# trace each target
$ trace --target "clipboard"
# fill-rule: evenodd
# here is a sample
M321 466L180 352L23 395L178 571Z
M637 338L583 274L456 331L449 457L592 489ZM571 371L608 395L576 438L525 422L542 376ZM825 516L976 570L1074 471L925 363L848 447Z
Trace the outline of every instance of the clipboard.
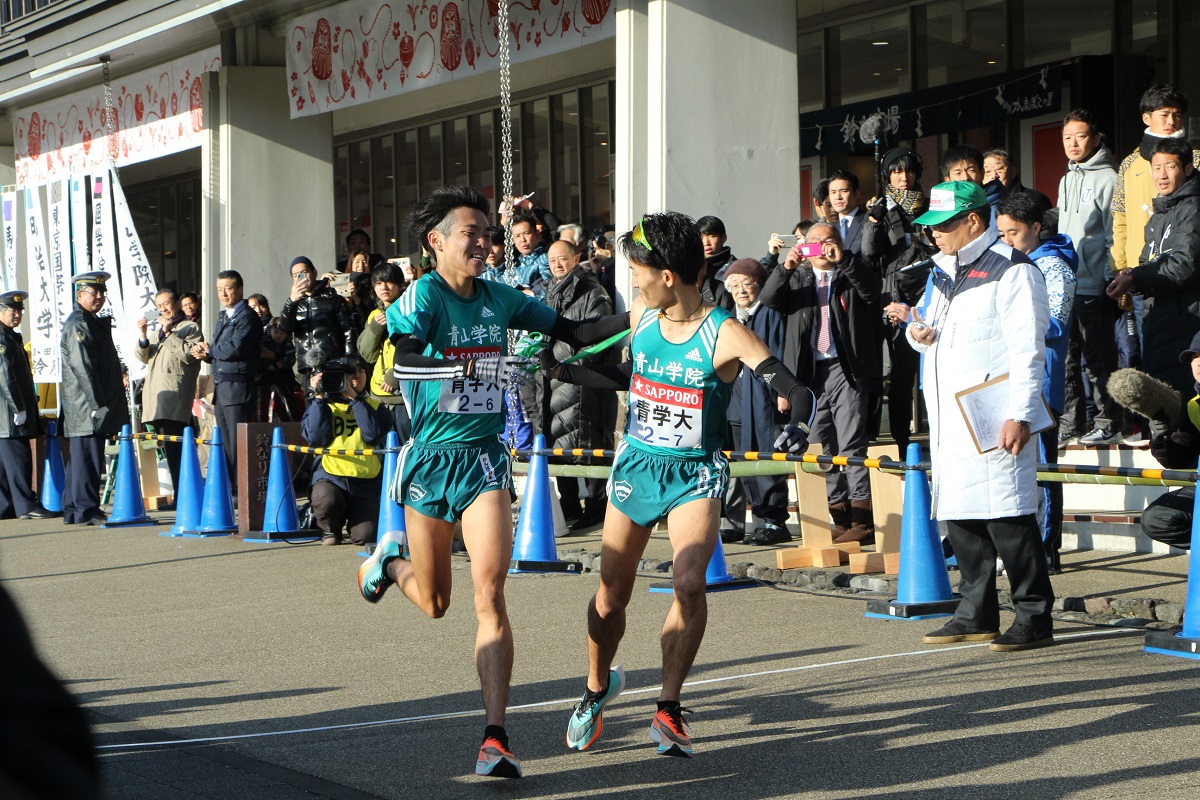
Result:
M999 449L999 434L1003 424L1009 418L1006 414L1008 406L1008 373L955 393L955 400L964 419L978 453L983 454ZM1029 421L1031 434L1037 434L1052 427L1055 423L1052 413L1041 394L1036 405L1032 417ZM983 447L980 442L989 442L990 446Z

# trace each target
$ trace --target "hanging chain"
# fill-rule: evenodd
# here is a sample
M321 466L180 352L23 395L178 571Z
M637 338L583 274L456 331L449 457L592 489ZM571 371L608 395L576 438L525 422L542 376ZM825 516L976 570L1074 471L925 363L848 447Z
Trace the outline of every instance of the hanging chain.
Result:
M98 58L101 62L104 86L105 122L105 130L112 173L117 174L116 162L120 154L119 143L117 133L116 115L113 103L110 70L110 56L103 55Z
M509 0L500 0L498 9L500 77L501 133L501 203L514 196L513 185L513 159L510 55ZM504 266L506 274L511 274L514 264L512 237L512 220L516 209L510 209L504 224Z

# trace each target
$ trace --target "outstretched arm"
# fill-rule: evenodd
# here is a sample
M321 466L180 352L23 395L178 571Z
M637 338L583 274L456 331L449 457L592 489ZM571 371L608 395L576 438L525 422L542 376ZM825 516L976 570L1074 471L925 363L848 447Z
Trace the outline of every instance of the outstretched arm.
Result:
M759 337L743 325L730 320L721 327L714 356L714 365L718 370L735 361L739 361L753 371L781 396L787 398L790 405L790 421L783 434L775 443L775 449L785 449L793 453L803 452L807 445L807 438L815 413L815 396L796 376L772 355Z

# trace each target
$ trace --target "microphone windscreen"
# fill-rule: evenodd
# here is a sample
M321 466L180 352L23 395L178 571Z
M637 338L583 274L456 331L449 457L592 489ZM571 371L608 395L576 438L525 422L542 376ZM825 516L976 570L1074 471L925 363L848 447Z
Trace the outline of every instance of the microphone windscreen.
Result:
M1111 397L1121 406L1151 420L1166 420L1173 425L1178 419L1182 409L1183 401L1180 393L1169 385L1137 369L1123 368L1113 372L1107 384L1107 389Z

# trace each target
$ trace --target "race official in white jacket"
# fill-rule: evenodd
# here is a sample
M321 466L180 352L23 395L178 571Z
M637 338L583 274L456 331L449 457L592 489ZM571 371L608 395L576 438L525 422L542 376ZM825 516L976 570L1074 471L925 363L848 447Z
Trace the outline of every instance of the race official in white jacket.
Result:
M948 182L932 188L930 210L914 223L933 227L933 237L940 250L924 300L905 333L915 349L923 353L922 381L931 427L933 516L945 523L962 573L958 591L964 596L952 621L923 639L928 643L990 641L993 650L1023 650L1053 643L1051 612L1053 593L1035 514L1038 503L1036 480L1037 448L1030 445L1030 423L1043 403L1041 394L1049 307L1043 275L1027 256L1002 243L990 225L990 211L983 189L971 182ZM997 442L980 442L980 454L954 395L1005 374L1008 378ZM1002 557L1010 578L1016 621L1003 636L999 635L999 610L994 573L997 554Z

